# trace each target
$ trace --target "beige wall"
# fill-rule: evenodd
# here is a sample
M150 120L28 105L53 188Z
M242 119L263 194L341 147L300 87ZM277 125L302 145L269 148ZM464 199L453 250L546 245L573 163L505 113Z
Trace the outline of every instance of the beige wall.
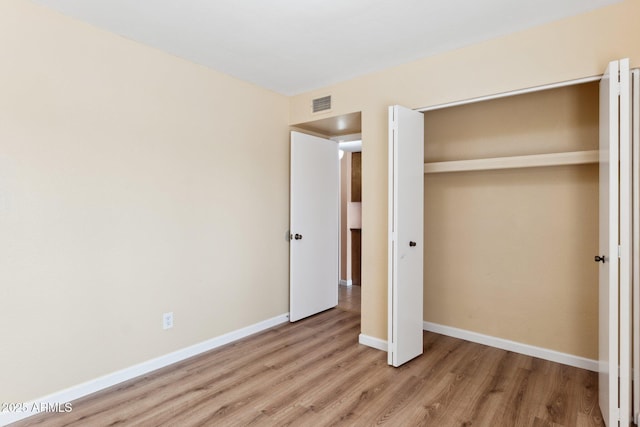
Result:
M588 76L598 75L604 70L608 61L630 56L632 66L640 66L640 26L636 25L640 12L640 1L628 0L599 10L481 43L372 74L329 87L292 97L290 103L291 123L300 123L314 119L308 107L312 98L322 95L332 94L333 114L337 115L352 111L362 111L363 163L363 251L362 333L373 337L386 338L387 316L386 264L387 250L387 105L400 104L414 108ZM510 338L525 342L533 341L524 329L522 336Z
M288 121L288 98L63 17L23 0L0 1L0 312L3 328L0 358L0 402L21 402L51 393L284 313L288 311ZM165 332L161 328L162 312L174 311L175 327Z

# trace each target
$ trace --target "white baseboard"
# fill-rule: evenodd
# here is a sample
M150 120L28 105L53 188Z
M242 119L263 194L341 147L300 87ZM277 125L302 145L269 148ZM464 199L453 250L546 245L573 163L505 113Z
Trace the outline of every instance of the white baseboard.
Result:
M60 391L24 404L25 412L0 412L0 427L36 414L46 409L47 405L64 407L66 403L153 371L238 340L267 329L289 321L289 314L287 313L266 320L211 339L121 370Z
M366 346L376 349L384 351L388 351L388 344L386 340L384 340L366 335L360 333L359 338L359 343Z
M339 280L339 285L346 286L352 286L353 283L352 280L348 279L350 280Z
M559 363L592 371L598 372L598 361L556 351L517 342L486 335L452 327L424 321L423 324L423 329L429 331L453 337L502 349Z

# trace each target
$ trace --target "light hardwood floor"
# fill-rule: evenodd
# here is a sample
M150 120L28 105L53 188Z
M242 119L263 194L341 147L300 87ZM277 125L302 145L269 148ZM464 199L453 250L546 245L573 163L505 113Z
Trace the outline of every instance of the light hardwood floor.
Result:
M339 307L293 324L285 324L210 352L74 402L72 413L37 416L16 424L20 426L138 426L331 426L487 426L496 427L528 426L603 426L597 404L597 375L591 372L428 332L424 333L424 355L399 368L388 367L385 353L358 344L359 322L359 288L342 289Z

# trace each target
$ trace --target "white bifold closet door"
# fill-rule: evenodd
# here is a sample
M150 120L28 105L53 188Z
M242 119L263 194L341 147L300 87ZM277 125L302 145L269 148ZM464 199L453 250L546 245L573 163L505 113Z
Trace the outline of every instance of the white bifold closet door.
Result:
M639 130L637 122L632 123L631 73L628 58L610 63L600 83L600 113L599 252L594 259L599 265L599 403L607 427L628 427L640 410L640 399L633 408L631 396L632 330L632 284L635 276L636 291L638 278L638 208L632 210L632 201L638 206L638 179L637 146L638 136L634 135L636 146L632 151L632 129ZM389 364L398 366L422 353L422 331L423 195L423 114L396 105L389 109L389 328L388 332ZM636 319L640 316L639 299L636 292ZM633 116L637 121L639 101L634 99L636 110ZM640 341L635 327L636 343ZM638 372L640 362L636 356Z
M423 114L400 106L389 107L389 195L388 290L388 363L397 367L423 353L423 252L424 244L423 237L424 219L423 215L424 183L424 123Z
M290 211L290 322L296 321L336 306L338 302L339 262L339 159L337 142L297 132L291 132Z
M600 112L599 251L594 260L600 264L599 271L599 401L605 424L609 427L628 427L631 422L631 294L631 171L632 162L630 138L631 129L630 100L630 80L629 61L625 59L610 63L600 83Z

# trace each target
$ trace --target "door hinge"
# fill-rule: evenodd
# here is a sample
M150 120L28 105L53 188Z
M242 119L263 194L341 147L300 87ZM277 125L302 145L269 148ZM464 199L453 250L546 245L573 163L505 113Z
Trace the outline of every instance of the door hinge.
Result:
M618 249L618 258L621 258L622 250L621 252L621 247L619 244Z
M616 413L616 417L617 421L620 421L621 419L621 412L620 408L617 408Z

